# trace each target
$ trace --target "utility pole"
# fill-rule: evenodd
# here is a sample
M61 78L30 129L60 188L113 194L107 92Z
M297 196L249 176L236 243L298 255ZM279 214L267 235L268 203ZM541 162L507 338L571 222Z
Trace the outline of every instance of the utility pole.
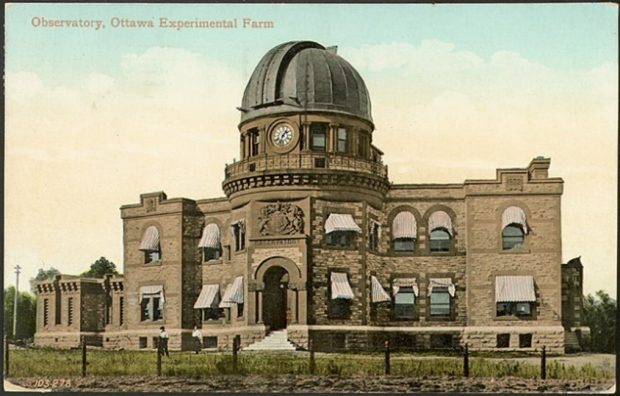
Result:
M14 302L13 323L13 339L17 339L16 335L17 323L17 315L18 299L19 277L21 266L17 265L13 268L15 268L16 280L15 289Z

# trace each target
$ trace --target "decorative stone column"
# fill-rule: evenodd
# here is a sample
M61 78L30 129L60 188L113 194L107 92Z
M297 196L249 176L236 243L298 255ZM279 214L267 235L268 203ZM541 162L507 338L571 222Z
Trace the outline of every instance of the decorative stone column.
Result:
M330 123L329 125L328 138L328 146L327 151L333 153L337 152L337 130L339 126L339 124L334 123Z
M259 129L258 127L259 141L259 150L258 154L262 154L266 153L267 132L265 128L264 127L260 127Z
M297 318L295 323L300 324L307 324L307 294L306 285L304 281L299 283L295 284L295 313L294 318Z

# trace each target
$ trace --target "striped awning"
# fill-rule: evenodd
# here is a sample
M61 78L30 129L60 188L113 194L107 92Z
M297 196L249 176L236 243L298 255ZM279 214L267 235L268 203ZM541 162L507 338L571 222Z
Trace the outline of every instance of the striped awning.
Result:
M416 298L419 294L419 290L417 285L416 278L398 278L393 280L392 289L394 297L399 291L401 287L411 287Z
M219 294L219 284L210 284L208 285L203 285L199 296L194 305L194 309L210 308L214 308L218 306Z
M150 286L144 286L140 287L140 302L142 302L143 298L146 297L158 297L160 298L162 303L165 302L164 296L163 285L152 285Z
M233 303L240 304L244 303L244 293L243 276L239 276L234 279L233 283L226 288L222 301L219 306L223 308L228 307Z
M350 214L339 214L331 213L328 217L325 223L325 233L328 234L335 231L352 231L360 233L363 231L360 228L355 222L353 218Z
M510 224L517 224L521 225L525 234L529 233L526 220L526 216L524 212L520 207L512 206L505 209L502 215L502 229L503 229Z
M160 237L158 229L154 226L149 226L146 230L144 234L140 245L139 250L148 251L154 251L159 250Z
M417 238L417 226L415 218L412 212L404 211L397 214L393 221L392 226L392 239L401 238Z
M231 300L230 302L231 288L232 284L228 284L222 297L221 301L219 305L219 308L230 308L232 304Z
M391 299L389 295L384 289L377 278L375 276L371 276L372 298L372 302L375 303L391 301Z
M443 211L437 211L432 213L428 221L428 227L429 233L438 228L443 228L453 237L453 231L451 219L447 213Z
M353 299L354 295L350 285L347 278L347 274L345 273L331 272L331 299Z
M447 288L449 294L453 297L455 296L455 286L452 282L451 278L430 278L429 281L428 292L429 296L433 291L433 289L437 287L442 288Z
M536 299L533 276L497 276L496 281L495 296L496 302L535 302Z
M214 223L212 223L205 226L201 239L198 246L201 248L208 248L219 249L220 245L220 231L218 225Z

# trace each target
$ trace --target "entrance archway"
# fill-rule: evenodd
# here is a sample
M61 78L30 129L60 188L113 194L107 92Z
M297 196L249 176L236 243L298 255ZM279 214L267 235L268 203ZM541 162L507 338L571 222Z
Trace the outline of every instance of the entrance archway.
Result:
M263 278L264 286L264 290L262 294L263 301L262 305L263 309L263 320L270 330L276 330L286 328L287 322L287 296L289 277L288 273L283 267L277 266L273 266L266 271Z

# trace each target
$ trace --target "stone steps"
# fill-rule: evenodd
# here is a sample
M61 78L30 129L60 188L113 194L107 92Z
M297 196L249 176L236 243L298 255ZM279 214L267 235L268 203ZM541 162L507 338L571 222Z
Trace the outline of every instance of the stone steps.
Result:
M288 341L286 329L272 332L263 339L252 344L242 349L244 351L295 351L296 349L295 345Z

